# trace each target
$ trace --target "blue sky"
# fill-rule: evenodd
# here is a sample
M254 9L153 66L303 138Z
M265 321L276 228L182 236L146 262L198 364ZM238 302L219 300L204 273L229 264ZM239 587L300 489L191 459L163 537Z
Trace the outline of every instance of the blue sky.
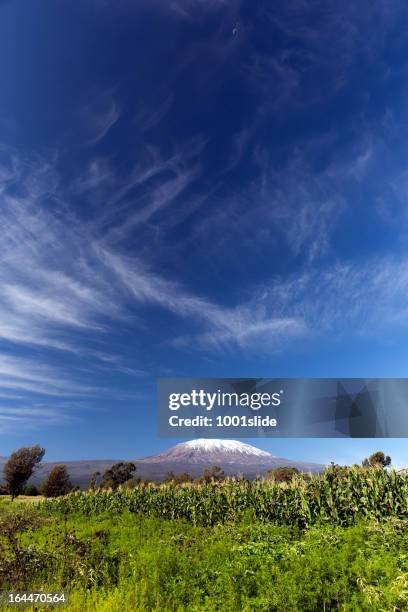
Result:
M157 376L215 377L360 377L407 377L408 303L408 146L408 59L407 8L404 2L379 0L351 3L293 0L272 3L232 0L85 0L0 1L0 456L20 445L39 442L47 448L47 459L132 457L150 454L173 443L155 438L155 380ZM405 440L261 440L258 445L278 455L320 461L355 461L381 446L401 465L408 464Z

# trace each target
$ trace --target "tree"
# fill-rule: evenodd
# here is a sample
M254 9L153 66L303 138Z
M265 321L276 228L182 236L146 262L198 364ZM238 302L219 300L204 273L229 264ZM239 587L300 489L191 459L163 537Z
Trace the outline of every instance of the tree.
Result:
M40 494L38 488L33 484L30 484L26 485L23 492L25 496L37 496Z
M93 473L89 484L89 489L94 490L96 489L99 476L101 476L101 472L97 471Z
M363 467L376 467L385 468L391 464L391 457L386 455L381 451L377 451L368 457L364 459L362 463Z
M225 472L218 466L213 466L205 469L203 473L202 479L204 482L219 481L223 480L225 477Z
M5 465L3 473L7 488L12 500L23 492L24 487L29 479L44 457L45 449L38 445L31 447L23 447L12 453Z
M266 478L275 480L277 482L290 482L296 474L300 474L300 471L296 467L288 466L282 466L277 468L269 470L265 473Z
M132 478L133 474L136 470L136 466L130 462L120 462L113 465L110 469L106 470L103 476L102 483L102 487L108 488L117 489L119 485L123 484Z
M56 465L51 471L45 479L41 488L42 492L45 497L56 497L64 495L70 492L73 488L65 465Z
M191 482L193 482L194 479L192 475L186 472L182 472L184 473L176 474L174 481L177 484L181 484Z
M125 482L123 486L127 489L132 490L140 486L143 482L141 477L137 476L134 476Z

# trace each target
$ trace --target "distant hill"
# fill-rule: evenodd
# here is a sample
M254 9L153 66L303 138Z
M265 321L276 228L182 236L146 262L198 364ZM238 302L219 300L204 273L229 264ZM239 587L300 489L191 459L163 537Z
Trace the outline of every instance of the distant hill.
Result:
M231 475L243 474L248 478L253 478L269 469L284 466L296 467L302 472L318 473L324 471L325 465L302 461L297 461L275 456L251 445L231 440L220 440L198 439L176 445L161 453L144 458L133 460L137 468L137 475L145 479L149 479L158 481L164 479L167 473L171 471L177 473L188 472L194 477L200 476L205 468L216 465L222 468L226 474ZM88 485L92 475L96 471L103 472L121 459L100 460L44 462L29 481L34 484L39 484L55 465L66 464L72 483L84 488ZM2 475L3 467L7 458L0 456L0 474Z

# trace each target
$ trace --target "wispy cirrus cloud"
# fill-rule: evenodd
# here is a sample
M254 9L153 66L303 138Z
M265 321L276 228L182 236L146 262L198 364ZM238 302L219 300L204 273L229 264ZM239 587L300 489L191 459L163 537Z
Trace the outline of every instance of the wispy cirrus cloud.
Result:
M361 336L387 339L392 330L408 330L408 308L405 303L408 290L408 260L384 257L369 259L360 263L345 262L330 266L314 268L288 278L276 278L271 282L253 288L252 297L234 310L225 309L215 315L208 330L178 337L172 342L177 347L192 350L229 350L234 347L244 349L247 355L254 353L258 355L284 351L294 340L316 338L353 338Z
M141 131L148 131L154 128L162 122L169 112L174 103L174 95L170 94L159 104L155 107L144 108L138 112L135 121Z
M202 348L219 348L233 345L243 347L257 340L262 336L270 340L269 345L283 335L288 337L304 333L305 329L301 318L296 317L266 316L264 312L260 311L248 304L244 303L235 307L224 307L188 292L177 284L166 280L148 270L137 261L105 252L101 255L131 294L134 299L142 303L155 304L171 312L178 317L189 319L196 325L201 323L201 331L197 332L192 336ZM176 345L188 344L191 338L176 338Z
M375 155L373 145L367 140L369 147L352 152L348 164L329 164L319 173L312 174L304 161L307 151L294 159L284 172L276 170L265 152L257 154L258 178L249 194L254 204L242 215L241 200L237 199L215 212L221 219L208 214L199 227L204 236L211 236L211 248L219 235L224 240L248 229L281 232L295 256L304 256L308 267L291 283L279 281L280 292L286 287L285 299L244 299L228 307L196 293L180 283L161 276L137 253L123 251L121 245L124 235L143 225L164 206L169 206L194 179L198 156L205 144L201 141L165 158L153 148L145 163L138 166L122 185L109 165L102 171L110 176L105 203L92 221L85 223L64 205L71 192L62 193L55 164L48 161L24 166L16 153L4 172L0 233L6 248L0 267L0 337L11 343L63 350L90 356L130 373L140 369L122 362L116 353L101 350L97 337L108 338L118 324L135 327L134 309L149 304L162 308L191 327L191 334L180 334L175 326L174 342L187 345L193 337L197 346L207 350L229 346L250 347L266 340L269 348L280 344L283 337L288 339L312 332L318 327L317 320L327 321L329 305L335 309L329 295L330 279L336 278L342 293L347 294L346 287L354 288L354 296L350 293L347 300L363 301L357 290L357 271L351 267L319 270L313 282L319 287L324 281L324 291L313 297L311 278L319 256L330 248L330 233L346 205L336 187L347 175L358 182ZM380 296L392 294L390 288L378 282L380 265L367 264L362 274L368 281L368 293L377 291L376 304L382 303L390 318L404 320L405 314L396 297L392 304ZM265 293L274 296L278 289L274 286ZM392 268L392 260L384 260L382 265ZM140 202L139 198L138 188L144 190ZM52 196L56 206L48 205Z
M255 74L258 84L262 87L267 76L277 78L279 83L285 94L281 101L296 105L301 98L303 106L313 103L321 97L330 95L341 88L360 70L362 65L374 61L381 53L394 24L405 15L406 8L401 1L391 4L380 0L374 3L364 2L347 6L334 4L330 6L320 0L311 4L298 0L291 0L274 6L264 5L260 8L260 16L269 20L270 25L276 30L276 35L284 38L278 57L271 58L259 53L253 57ZM313 80L318 73L320 80L320 88L307 88L307 81ZM378 65L380 71L385 66ZM293 93L302 93L301 97Z
M19 198L3 198L0 233L6 249L0 267L0 337L13 341L53 346L62 349L61 329L103 330L102 320L108 317L120 317L120 309L109 294L108 287L102 276L92 279L91 264L92 247L83 260L83 233L76 227L46 210L38 197L32 195Z
M408 309L406 305L406 297L408 290L408 261L406 257L402 258L385 256L372 258L357 262L344 262L329 266L310 269L286 279L280 279L268 285L260 287L254 298L254 302L267 310L272 307L274 311L301 318L309 330L316 334L325 336L365 334L375 336L386 335L391 328L396 327L408 328Z
M132 176L134 183L120 185L116 173L104 166L110 177L106 185L107 198L98 215L88 223L77 217L66 203L75 185L63 192L55 162L38 159L27 164L15 152L3 171L0 220L0 237L5 248L0 263L0 336L4 349L0 356L0 428L3 433L18 427L34 427L41 423L70 422L74 417L71 410L57 404L64 398L87 399L120 394L120 390L105 381L105 374L113 372L136 379L146 374L136 360L124 356L114 337L118 326L123 326L132 338L146 323L143 319L146 307L162 310L173 318L172 331L164 341L174 349L210 354L240 350L247 355L279 352L298 339L307 340L310 336L379 335L383 329L408 327L408 310L404 305L408 289L408 261L385 256L352 263L318 264L318 255L329 247L330 228L344 203L330 195L331 181L341 181L345 175L359 182L375 158L376 147L371 145L353 152L349 160L356 159L356 174L350 173L351 165L329 165L322 176L312 179L299 159L286 175L277 175L266 155L259 164L258 204L245 218L236 213L234 231L248 232L248 220L261 221L269 227L277 219L283 224L285 237L294 254L309 253L304 265L298 273L256 285L227 305L191 290L181 282L164 276L138 254L121 249L121 240L112 240L111 224L104 221L116 208L131 218L131 193L138 185L157 194L158 185L168 185L177 176L191 179L196 157L154 156ZM54 364L55 351L73 354L78 361L65 370ZM226 226L212 218L204 230L214 237ZM37 356L17 356L26 347L42 351L40 364ZM140 219L141 226L153 215L146 200L147 217ZM149 334L151 344L164 342L153 332ZM87 382L88 372L92 377L92 384ZM161 178L157 185L148 182Z
M27 392L45 396L65 397L74 396L85 396L98 394L98 390L94 387L84 384L77 380L67 378L59 368L43 363L39 363L33 359L17 356L13 356L5 354L0 354L0 390L11 390L15 392L23 393Z
M284 167L277 168L266 150L256 150L254 158L257 170L250 184L238 194L234 193L224 195L222 206L216 196L206 215L197 221L191 241L208 243L208 237L212 236L208 248L209 253L217 254L234 244L243 242L245 246L257 248L262 244L285 241L293 258L300 256L311 262L330 251L332 233L336 228L347 206L340 184L355 165L353 160L349 158L347 164L335 174L332 167L316 172L307 162L308 151L296 154Z
M98 197L103 197L105 190L114 190L116 177L109 160L102 158L94 157L89 162L85 171L75 177L71 185L71 190L73 195L82 195L97 194Z
M22 432L36 430L40 430L46 426L63 426L69 424L76 423L81 420L80 413L76 406L70 407L65 404L54 406L39 404L28 405L22 404L10 406L0 405L0 435L11 434L18 432Z
M99 92L96 96L92 96L90 101L82 106L76 113L76 132L82 135L83 142L89 146L95 146L104 139L119 120L121 115L121 109L113 91L108 91L103 93Z
M85 350L84 345L99 335L109 334L115 322L126 321L129 317L128 305L121 292L123 284L116 270L102 253L110 253L113 243L136 225L146 221L162 207L170 204L191 181L196 169L190 166L190 160L198 154L201 145L195 145L182 154L162 159L153 155L150 164L138 168L125 184L111 191L105 205L90 223L84 223L65 202L71 193L62 191L57 170L51 162L43 160L25 163L15 151L10 151L9 162L2 174L2 205L0 217L0 237L5 248L0 267L0 338L12 343L44 347L97 355L103 353L89 346ZM145 206L133 208L130 192L138 186L143 186L163 173L162 181L148 188L143 200ZM141 265L138 272L141 284L151 293L156 291L157 279L143 270ZM91 188L85 177L80 185ZM117 185L117 177L112 175L112 184ZM73 190L79 187L77 178ZM118 222L112 221L116 214Z
M163 156L158 149L152 146L146 147L145 154L129 173L121 178L117 176L111 180L117 185L106 198L106 204L97 222L102 231L107 230L106 238L114 242L118 242L125 238L137 228L164 212L169 208L177 204L179 209L186 190L192 187L202 172L202 165L200 161L200 156L207 143L206 139L198 137L167 156Z
M9 342L19 345L31 344L35 346L74 352L78 355L94 355L98 360L114 364L120 371L134 374L137 369L119 363L116 355L102 352L89 346L89 339L101 334L109 336L117 322L135 322L131 311L133 305L153 304L168 311L180 319L190 320L193 327L202 326L208 331L215 330L219 331L219 343L225 345L229 342L243 344L263 331L271 334L301 330L301 323L296 320L254 317L245 305L234 308L226 308L188 291L179 284L161 277L137 257L123 255L112 243L112 234L102 232L103 226L95 219L90 227L80 223L72 213L59 206L59 183L54 177L53 190L56 200L56 208L51 211L43 199L44 189L38 177L48 185L47 168L54 175L54 170L44 166L29 168L27 178L22 170L18 179L21 193L11 197L5 193L2 217L4 234L8 244L7 254L0 267L0 310L1 314L0 335ZM153 188L153 202L157 202L157 189L167 201L173 199L189 182L193 170L182 172L177 179L164 179L157 188ZM142 169L134 180L142 183L166 170L177 171L179 161L172 157L164 162L154 162L153 166ZM49 377L48 388L38 379L22 377L18 382L18 388L37 392L61 393ZM119 204L130 192L124 186L107 204L109 209ZM149 207L133 215L143 215L136 221L145 222L153 212ZM32 173L36 173L37 192L29 194L26 186L34 181ZM4 380L4 388L16 388L16 381ZM197 149L189 149L188 158ZM33 264L27 270L27 260ZM131 216L128 227L133 228Z

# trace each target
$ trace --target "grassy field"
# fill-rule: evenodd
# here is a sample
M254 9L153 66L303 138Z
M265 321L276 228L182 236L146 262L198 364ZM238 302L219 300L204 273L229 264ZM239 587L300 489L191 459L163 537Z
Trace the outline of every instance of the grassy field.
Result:
M390 480L388 489L381 488L384 476L373 471L364 473L374 484L359 501L359 508L343 521L341 512L330 516L323 512L307 524L293 522L285 510L280 521L270 519L265 507L258 504L261 498L268 504L279 495L282 504L285 495L296 505L295 488L299 490L299 484L278 486L282 493L276 494L275 484L251 485L236 483L190 487L146 487L133 491L74 495L38 504L2 499L0 503L0 590L69 590L69 610L133 611L137 610L180 611L288 611L355 610L402 611L408 609L408 523L405 481ZM355 508L356 499L351 494L356 486L343 477L338 481L323 481L332 483L331 499L321 502L321 508L331 508L339 482L343 482L343 511L347 507ZM194 521L175 516L175 510L192 501L196 504L195 516L207 519ZM232 514L219 515L220 508L225 508L226 491L242 508L233 518ZM371 497L381 507L381 518L372 510ZM254 511L258 506L264 509L260 516ZM318 503L312 495L309 503ZM314 483L308 494L317 489ZM209 512L212 503L215 514ZM138 500L137 505L128 502Z
M22 495L18 497L18 503L37 503L44 500L45 499L43 495L29 496ZM3 506L8 506L11 501L11 496L9 495L0 495L0 508Z

